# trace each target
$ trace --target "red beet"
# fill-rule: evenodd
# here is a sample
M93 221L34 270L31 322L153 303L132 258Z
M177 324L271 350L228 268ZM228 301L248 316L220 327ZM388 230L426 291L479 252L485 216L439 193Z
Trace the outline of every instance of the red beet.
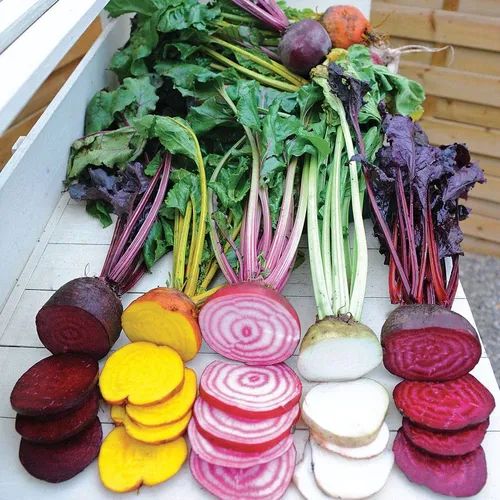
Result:
M54 483L65 481L73 477L85 469L98 455L102 439L102 429L99 419L95 418L92 424L80 433L65 441L54 444L45 444L33 443L21 438L19 453L19 458L22 464L31 475L39 479Z
M420 450L411 443L400 429L394 441L393 448L396 463L401 470L411 481L425 486L437 493L450 496L461 497L468 497L476 494L484 487L487 477L487 469L484 451L481 446L470 453L461 456L451 457L436 456Z
M53 353L75 352L88 354L96 359L100 359L105 356L116 341L121 331L121 317L123 310L122 304L118 297L104 281L98 278L78 278L67 283L54 293L38 313L36 317L36 326L39 337L44 346Z
M12 407L15 411L22 415L45 417L75 408L83 403L97 383L98 377L98 363L86 354L58 354L43 359L34 365L22 375L13 388L10 399Z
M427 382L405 381L399 383L395 388L393 394L395 405L403 415L407 417L415 424L435 430L459 430L485 421L489 416L495 407L495 402L494 398L487 388L482 385L476 378L469 374L456 380L444 382Z
M404 417L402 429L405 435L414 445L423 450L437 455L448 456L457 456L472 452L481 445L489 425L489 419L481 423L462 430L454 431L435 431L423 428L414 424L408 419Z
M428 381L444 381L458 378L470 372L479 361L481 354L481 347L478 335L473 326L463 316L437 305L416 304L400 306L389 315L382 329L381 340L384 355L383 359L386 369L396 375L409 380Z
M97 415L99 407L99 393L97 389L94 389L90 396L85 400L83 404L75 409L54 416L50 418L45 418L17 415L15 424L16 430L25 440L37 443L54 443L62 441L75 435L92 423Z

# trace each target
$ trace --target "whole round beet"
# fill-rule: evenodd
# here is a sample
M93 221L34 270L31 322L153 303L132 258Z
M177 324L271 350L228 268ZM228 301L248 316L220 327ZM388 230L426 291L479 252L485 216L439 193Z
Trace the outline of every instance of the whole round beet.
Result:
M319 22L310 19L306 19L291 25L284 34L280 42L278 50L280 58L283 64L291 70L300 75L308 75L311 69L321 63L332 47L332 43L329 34Z

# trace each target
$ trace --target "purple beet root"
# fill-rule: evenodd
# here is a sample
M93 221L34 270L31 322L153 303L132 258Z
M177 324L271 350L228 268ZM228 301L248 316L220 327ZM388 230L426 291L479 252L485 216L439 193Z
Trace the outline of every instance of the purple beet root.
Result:
M432 430L459 430L485 421L489 416L495 407L495 401L491 392L473 376L469 374L458 379L444 382L428 382L406 381L400 382L394 389L393 396L395 404L400 412L414 423Z
M96 385L98 378L98 363L86 354L68 354L54 355L43 359L34 365L22 375L13 388L10 399L12 407L18 414L39 417L48 417L80 406L88 397Z
M487 468L484 450L480 447L465 455L450 457L436 456L425 452L415 447L400 429L397 434L393 446L395 461L402 472L413 482L425 486L433 491L444 495L458 497L466 497L476 495L485 485L487 478Z
M31 475L39 479L53 483L58 483L70 479L85 469L98 455L102 439L102 429L99 419L95 418L91 425L75 436L59 443L53 444L47 444L33 443L21 438L19 457L22 464Z
M463 376L470 372L479 361L481 354L481 347L478 335L473 326L463 317L456 313L437 305L416 304L400 306L389 315L382 329L381 340L384 355L383 362L388 371L407 380L428 381L441 381L452 380Z
M67 439L77 434L93 422L97 415L99 407L99 391L95 388L83 404L75 409L54 416L49 418L43 418L17 415L15 424L16 430L25 440L37 443L56 443Z
M67 283L57 290L36 315L36 326L39 337L44 346L54 354L70 352L85 353L96 359L100 359L106 355L118 338L121 331L121 316L123 309L120 299L103 280L96 278L78 278Z
M481 423L462 430L454 431L433 431L416 425L404 417L402 429L406 437L416 446L424 451L437 455L448 456L454 456L463 455L472 452L480 446L485 436L489 423L489 419Z

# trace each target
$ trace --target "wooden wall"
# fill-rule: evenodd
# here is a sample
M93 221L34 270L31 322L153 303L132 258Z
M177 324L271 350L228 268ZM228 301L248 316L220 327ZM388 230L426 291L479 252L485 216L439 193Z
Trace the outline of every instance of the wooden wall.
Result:
M464 246L467 251L500 256L500 0L386 0L372 2L372 24L391 36L391 45L396 47L414 43L437 47L453 45L454 55L449 51L431 54L415 54L404 56L400 68L401 73L419 81L425 86L428 97L425 106L426 111L423 121L423 125L433 143L466 142L487 175L488 182L475 188L466 204L473 209L473 216L462 224L466 235Z
M0 171L11 156L11 151L12 147L20 136L26 135L33 126L54 97L99 35L101 31L101 25L98 17L89 27L70 50L59 63L56 68L15 119L8 130L4 134L0 136Z

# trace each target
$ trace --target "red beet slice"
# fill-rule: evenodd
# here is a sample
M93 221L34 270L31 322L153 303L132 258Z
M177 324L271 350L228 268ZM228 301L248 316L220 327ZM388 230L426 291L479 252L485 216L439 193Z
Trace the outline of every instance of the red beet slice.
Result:
M473 326L463 316L437 305L417 304L400 306L389 315L382 329L381 340L383 351L383 361L387 370L396 375L409 380L426 381L444 381L458 378L470 372L479 361L481 354L481 347L478 335Z
M36 417L17 415L15 424L16 430L25 440L38 443L56 443L72 437L92 423L97 415L99 407L99 393L97 389L94 389L90 396L86 399L82 405L68 412L45 419L41 419Z
M393 394L395 405L403 415L407 417L415 424L435 430L459 430L485 421L496 407L494 398L487 388L479 382L476 378L469 374L456 380L444 382L428 382L406 381L400 382L395 388Z
M123 310L122 304L118 297L104 281L98 278L78 278L67 283L57 290L40 310L36 317L36 326L39 337L44 346L54 354L70 352L85 353L97 359L104 357L118 338L121 331L121 317Z
M487 468L484 450L480 447L467 454L454 457L448 457L436 456L422 451L413 445L405 436L401 428L397 434L393 446L393 450L396 463L403 473L413 482L427 487L433 491L445 495L459 497L466 497L476 495L484 487L487 477Z
M60 354L45 358L34 365L22 375L13 388L10 399L12 407L15 411L22 415L45 417L75 408L83 403L97 383L98 377L98 363L89 356L84 354Z
M33 443L21 438L19 453L20 461L29 474L39 479L54 483L65 481L73 477L85 469L98 455L102 439L102 429L99 419L95 418L92 424L75 436L62 442L54 444L45 444Z
M448 456L454 456L463 455L472 451L480 446L485 436L489 423L489 419L481 423L462 430L454 431L438 431L426 429L413 424L409 419L404 418L402 429L405 435L414 445L423 450L437 455Z

